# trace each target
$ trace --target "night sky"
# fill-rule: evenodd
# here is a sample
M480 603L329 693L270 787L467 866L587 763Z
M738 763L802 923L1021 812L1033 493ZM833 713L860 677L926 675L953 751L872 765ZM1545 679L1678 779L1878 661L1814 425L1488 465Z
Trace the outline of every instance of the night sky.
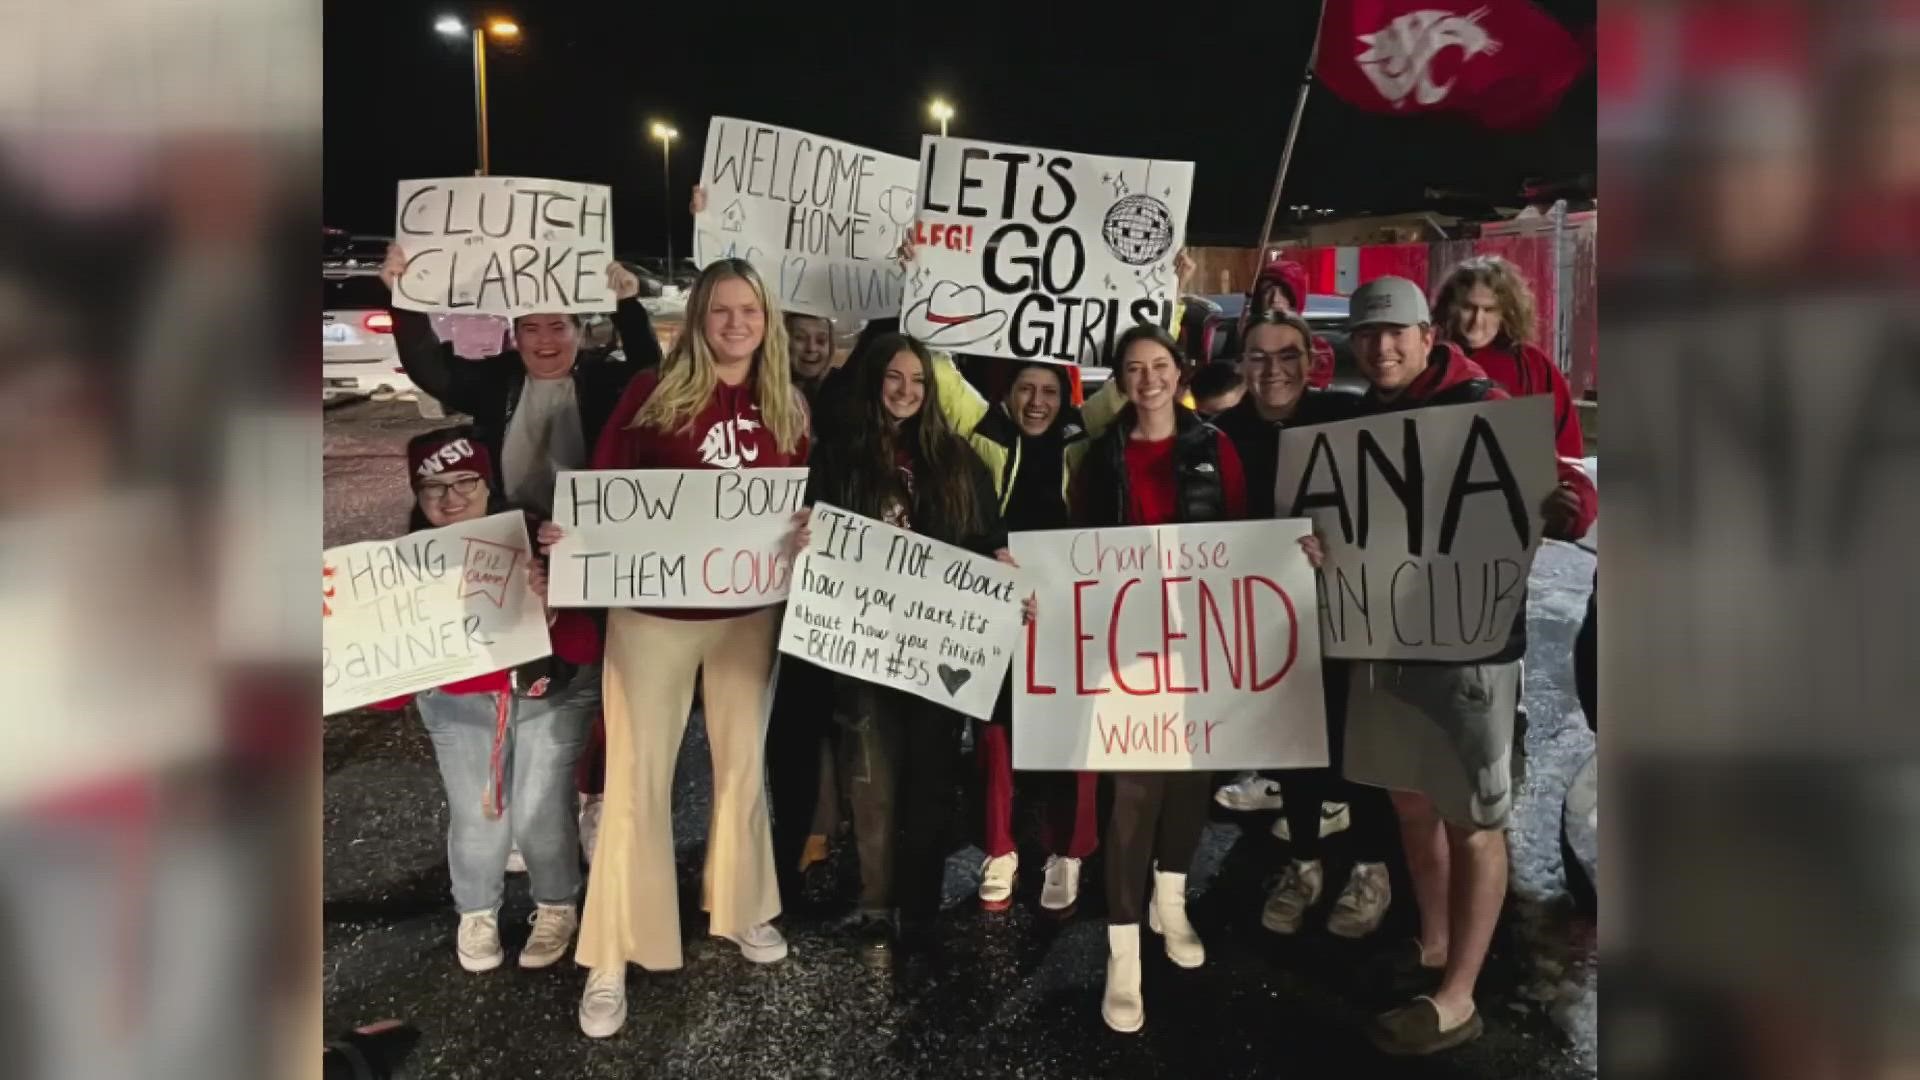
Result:
M1239 4L1173 3L1150 22L1114 14L1122 5L1065 3L872 5L821 2L769 17L761 4L714 2L682 5L677 14L650 0L506 0L487 6L402 0L327 0L325 12L325 223L379 235L392 232L396 180L470 174L476 168L470 43L435 33L435 16L498 13L520 23L521 43L487 51L492 172L612 184L618 249L625 255L659 255L670 211L677 257L689 254L689 201L710 116L721 114L797 128L916 158L930 97L943 94L958 110L949 133L1071 151L1194 161L1197 169L1188 226L1191 243L1255 244L1314 25L1311 0ZM1355 110L1317 86L1309 102L1283 202L1352 212L1421 209L1426 187L1472 191L1511 206L1523 179L1568 178L1595 171L1595 84L1589 70L1538 132L1491 134L1459 121L1386 119ZM679 128L664 205L660 144L646 135L656 116ZM1592 24L1594 0L1541 3L1576 32Z

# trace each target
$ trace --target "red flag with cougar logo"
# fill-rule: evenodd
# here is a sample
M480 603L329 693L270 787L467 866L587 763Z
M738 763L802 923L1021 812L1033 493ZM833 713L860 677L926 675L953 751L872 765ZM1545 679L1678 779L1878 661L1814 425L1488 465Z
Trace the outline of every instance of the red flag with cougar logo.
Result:
M1333 93L1356 107L1373 112L1408 116L1442 112L1467 115L1482 125L1499 130L1525 129L1545 120L1587 64L1587 53L1561 24L1526 0L1327 0L1317 59L1317 76Z

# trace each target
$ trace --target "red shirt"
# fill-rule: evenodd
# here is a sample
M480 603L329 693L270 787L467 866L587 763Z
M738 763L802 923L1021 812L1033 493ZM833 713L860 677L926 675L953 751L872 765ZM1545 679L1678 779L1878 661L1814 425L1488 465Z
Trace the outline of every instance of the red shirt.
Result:
M1178 498L1174 454L1176 439L1171 437L1153 441L1127 439L1124 452L1131 500L1130 515L1133 524L1146 525L1170 524L1176 522ZM1231 440L1216 434L1223 495L1227 511L1226 520L1240 520L1246 517L1245 481L1241 462Z
M1575 537L1584 536L1598 515L1597 490L1581 465L1584 454L1584 437L1568 383L1558 368L1543 351L1532 345L1511 346L1495 342L1465 355L1490 378L1513 397L1550 394L1554 400L1554 427L1559 479L1580 499L1580 509L1576 518Z

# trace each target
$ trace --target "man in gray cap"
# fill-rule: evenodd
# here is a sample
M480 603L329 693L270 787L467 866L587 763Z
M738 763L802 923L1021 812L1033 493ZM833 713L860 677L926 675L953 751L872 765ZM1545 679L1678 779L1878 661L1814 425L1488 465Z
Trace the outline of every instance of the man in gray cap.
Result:
M1345 768L1351 779L1366 780L1375 760L1401 758L1410 739L1432 744L1430 733L1437 726L1451 752L1421 763L1423 783L1391 791L1422 920L1418 954L1405 957L1409 971L1429 992L1376 1018L1369 1035L1382 1051L1399 1054L1428 1054L1467 1042L1483 1031L1472 996L1507 889L1508 861L1504 834L1522 760L1513 736L1526 634L1524 601L1502 649L1476 663L1356 661L1352 663ZM1371 385L1360 406L1363 415L1502 399L1509 395L1454 345L1437 341L1426 296L1415 282L1391 275L1368 282L1351 296L1350 341L1358 366ZM1577 505L1557 491L1546 505L1546 536L1565 538L1574 530Z

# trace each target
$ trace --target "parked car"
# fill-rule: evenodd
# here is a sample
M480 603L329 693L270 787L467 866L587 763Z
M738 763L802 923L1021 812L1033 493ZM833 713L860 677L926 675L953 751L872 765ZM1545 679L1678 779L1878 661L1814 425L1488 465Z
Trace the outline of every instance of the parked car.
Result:
M352 234L340 229L324 228L323 233L323 271L377 271L384 261L391 239L383 236Z
M388 307L389 293L374 271L323 270L323 400L365 395L381 401L401 396L416 396L423 416L437 417L445 414L438 403L418 389L402 368L393 336L393 317Z

